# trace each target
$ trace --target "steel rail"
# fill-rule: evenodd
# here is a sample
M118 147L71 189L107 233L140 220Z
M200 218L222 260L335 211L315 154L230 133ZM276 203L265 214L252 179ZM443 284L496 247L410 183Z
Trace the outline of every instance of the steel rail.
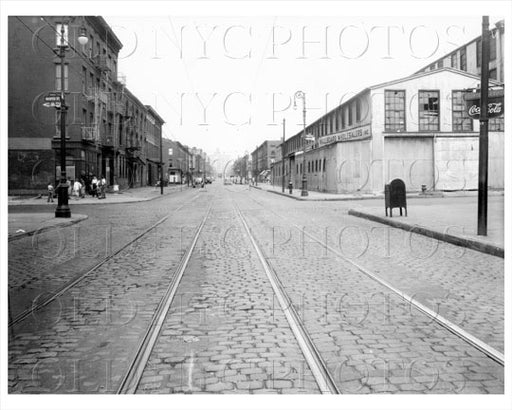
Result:
M336 249L311 234L305 232L304 228L294 223L290 224L308 237L323 246L334 254L339 258L349 263L361 272L385 287L413 306L422 313L429 317L437 323L487 356L504 367L505 361L504 354L491 346L463 329L415 299L411 296L392 285L388 282L369 270L345 256ZM268 210L278 217L285 220L289 218L283 216L272 210ZM261 206L263 205L252 198L250 198ZM267 210L269 208L263 207Z
M103 259L84 273L64 284L47 297L35 303L29 308L17 315L14 319L9 322L8 326L10 327L26 319L30 315L51 303L57 298L75 286L92 273L121 252L167 220L172 214L182 209L187 203L196 199L199 195L199 193L188 201L175 209L148 228L114 252Z
M322 394L339 394L341 393L316 347L306 330L304 325L278 277L262 251L256 240L252 234L246 220L237 204L235 203L235 208L241 221L262 265L291 329L310 368Z
M156 343L165 319L185 271L202 230L210 214L212 207L211 203L205 215L197 230L190 245L185 253L182 257L177 267L165 294L160 301L157 307L150 323L138 347L135 355L117 391L117 394L135 394L152 351Z

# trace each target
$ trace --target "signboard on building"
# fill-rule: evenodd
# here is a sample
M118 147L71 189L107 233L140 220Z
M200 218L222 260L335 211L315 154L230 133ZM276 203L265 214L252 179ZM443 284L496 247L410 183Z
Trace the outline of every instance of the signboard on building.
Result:
M365 125L360 127L359 127L348 130L334 134L321 137L318 140L318 145L319 147L339 142L361 140L366 139L371 137L371 125Z
M500 116L504 114L504 90L503 89L499 90L489 90L488 99L488 118L492 118ZM479 119L481 110L480 103L480 90L475 90L475 92L469 92L464 95L464 98L466 102L466 108L469 116L474 119Z

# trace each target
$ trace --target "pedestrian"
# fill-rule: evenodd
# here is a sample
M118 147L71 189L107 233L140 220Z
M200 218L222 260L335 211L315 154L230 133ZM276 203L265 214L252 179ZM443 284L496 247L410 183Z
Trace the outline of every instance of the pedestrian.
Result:
M47 188L48 192L48 197L47 202L54 202L53 198L54 196L54 187L50 181Z
M80 182L79 180L81 187L80 185L79 197L81 198L85 198L85 190L86 184L83 178L80 178Z
M100 194L99 199L105 199L106 197L105 193L106 189L106 180L104 176L102 176L99 182Z
M91 183L91 193L92 197L96 197L97 196L97 192L98 180L94 174Z
M78 181L80 180L75 180L73 186L73 194L78 200L81 196L81 194L82 184Z
M73 182L75 181L70 181L69 177L66 182L68 190L68 198L72 196L73 190Z

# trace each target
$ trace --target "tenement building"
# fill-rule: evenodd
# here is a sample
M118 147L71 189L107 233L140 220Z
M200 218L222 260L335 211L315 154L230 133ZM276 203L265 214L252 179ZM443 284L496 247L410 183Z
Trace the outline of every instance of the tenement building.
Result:
M60 110L45 103L45 96L61 91L61 77L64 76L65 103L67 107L66 126L66 165L67 175L70 180L104 176L112 187L139 186L156 183L158 173L160 142L163 120L153 108L144 104L126 88L123 78L117 74L118 56L122 44L102 17L89 16L81 17L30 17L9 17L9 55L8 64L9 86L8 106L9 154L9 194L37 193L44 190L49 181L55 182L60 176ZM62 42L60 29L64 26L65 63L62 71L58 50ZM88 40L84 46L78 42L78 36L85 32Z
M443 67L369 87L307 126L306 134L315 137L305 144L302 130L284 142L285 179L292 182L294 187L300 188L303 170L306 174L308 189L332 193L382 192L386 183L395 178L403 179L409 191L419 191L423 185L430 190L449 190L476 189L478 176L479 122L469 117L463 100L464 90L478 88L480 81L479 76L453 68ZM504 188L504 116L489 120L489 188ZM272 168L274 184L280 184L282 173L282 162L276 162ZM503 87L502 83L490 79L489 87Z
M276 140L265 140L261 145L257 146L255 150L251 153L252 175L256 177L260 181L264 181L270 176L272 163L273 165L276 160L280 150L279 146L282 141Z

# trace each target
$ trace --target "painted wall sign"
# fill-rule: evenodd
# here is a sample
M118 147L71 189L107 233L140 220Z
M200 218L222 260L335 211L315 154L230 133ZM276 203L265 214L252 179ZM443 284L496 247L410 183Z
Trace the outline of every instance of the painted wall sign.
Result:
M504 90L489 90L488 99L488 118L498 117L504 114ZM478 89L477 92L470 92L465 94L464 98L466 102L466 108L469 116L474 119L479 119L481 110L480 103L480 92Z
M321 137L318 140L318 145L319 147L339 142L365 139L371 137L371 125L365 125L363 126L345 131L330 135Z

